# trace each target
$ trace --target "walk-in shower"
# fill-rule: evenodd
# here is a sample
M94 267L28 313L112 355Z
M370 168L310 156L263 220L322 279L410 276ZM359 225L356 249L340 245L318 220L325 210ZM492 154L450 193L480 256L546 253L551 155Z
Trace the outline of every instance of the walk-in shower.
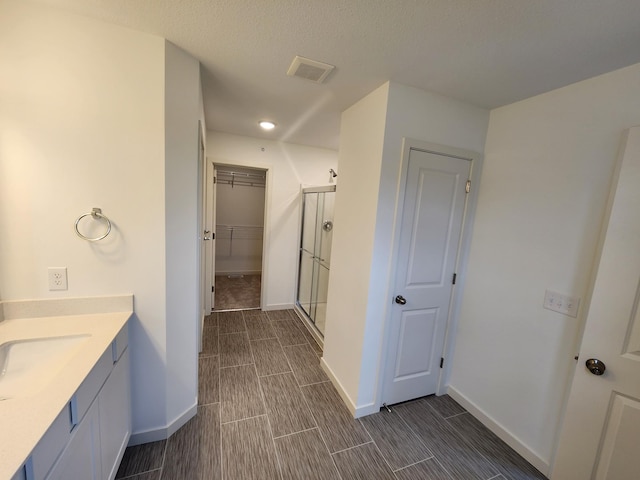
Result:
M332 185L325 187L314 187L302 189L302 214L297 296L296 307L314 328L320 339L324 336L326 312L327 293L329 277L333 220L334 201L336 186Z

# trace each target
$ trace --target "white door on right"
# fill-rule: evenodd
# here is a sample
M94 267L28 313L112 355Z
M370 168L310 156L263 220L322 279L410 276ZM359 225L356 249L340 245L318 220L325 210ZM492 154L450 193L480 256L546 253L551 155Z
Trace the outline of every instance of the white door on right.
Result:
M440 360L443 348L453 284L453 278L466 203L466 187L471 167L471 160L433 152L412 149L409 155L400 228L399 247L394 294L395 299L389 332L388 348L383 387L383 403L392 404L435 393L440 373Z
M640 126L630 129L623 143L619 174L612 187L613 197L601 254L578 361L572 385L552 477L555 480L640 480L640 200ZM598 370L594 358L606 367L603 374Z

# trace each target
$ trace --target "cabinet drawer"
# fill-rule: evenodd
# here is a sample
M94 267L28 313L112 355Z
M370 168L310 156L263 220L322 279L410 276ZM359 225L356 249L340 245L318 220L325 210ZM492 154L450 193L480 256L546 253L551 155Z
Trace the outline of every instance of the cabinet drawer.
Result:
M84 416L99 392L110 373L113 366L113 358L112 349L110 346L102 355L89 374L82 383L72 398L71 403L71 419L72 425L78 424Z
M68 444L47 476L45 480L88 480L101 478L101 465L99 435L99 401L95 400L82 422L73 430Z
M112 357L113 363L116 363L120 358L122 354L128 346L128 322L120 331L112 343Z
M70 407L67 403L67 407L62 410L33 450L31 457L31 464L33 475L26 478L37 480L43 479L69 440L72 427L70 416Z

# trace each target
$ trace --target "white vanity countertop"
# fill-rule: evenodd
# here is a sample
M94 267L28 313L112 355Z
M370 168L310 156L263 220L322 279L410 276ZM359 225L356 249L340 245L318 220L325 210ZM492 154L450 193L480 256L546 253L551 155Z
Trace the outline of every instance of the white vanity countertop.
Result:
M22 465L52 423L70 400L75 392L116 336L132 315L132 311L51 316L31 318L11 318L0 322L0 344L17 340L56 337L70 335L90 335L78 348L70 361L51 377L49 372L46 386L36 393L0 401L0 479L10 479Z

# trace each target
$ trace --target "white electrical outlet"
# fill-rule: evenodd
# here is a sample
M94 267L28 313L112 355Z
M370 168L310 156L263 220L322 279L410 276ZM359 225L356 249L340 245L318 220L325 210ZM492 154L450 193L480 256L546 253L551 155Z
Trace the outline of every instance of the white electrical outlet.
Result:
M48 267L48 282L50 291L59 290L68 290L67 267Z
M543 307L550 310L576 318L577 316L580 298L562 294L554 291L546 290Z

